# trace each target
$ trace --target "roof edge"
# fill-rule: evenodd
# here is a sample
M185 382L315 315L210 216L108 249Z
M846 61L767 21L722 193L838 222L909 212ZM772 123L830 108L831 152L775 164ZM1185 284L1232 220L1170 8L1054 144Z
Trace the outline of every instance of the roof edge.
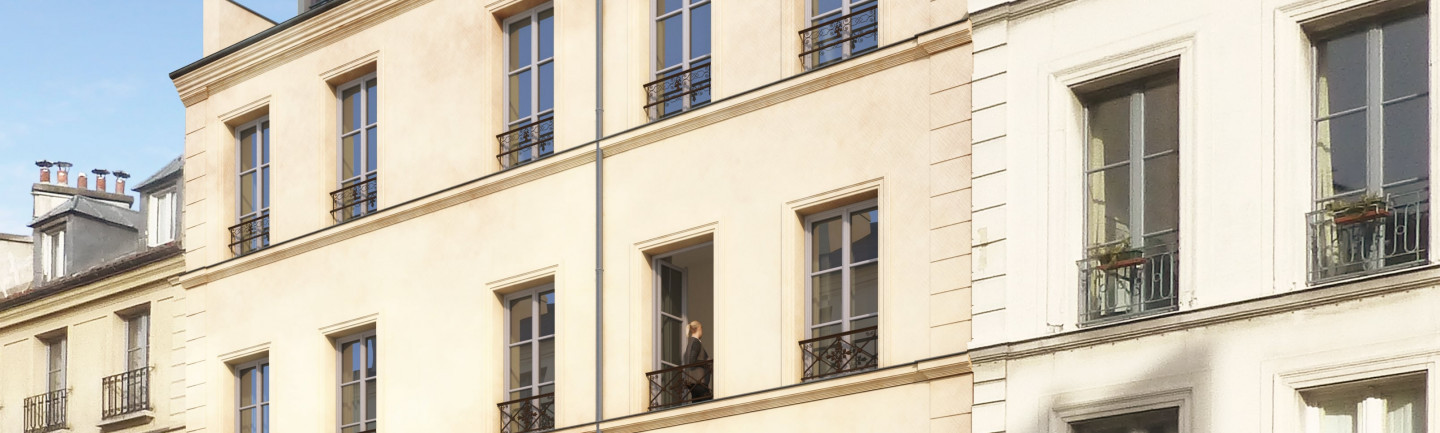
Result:
M178 69L170 73L169 77L172 81L232 54L310 19L349 1L350 0L330 0L272 27L213 53Z

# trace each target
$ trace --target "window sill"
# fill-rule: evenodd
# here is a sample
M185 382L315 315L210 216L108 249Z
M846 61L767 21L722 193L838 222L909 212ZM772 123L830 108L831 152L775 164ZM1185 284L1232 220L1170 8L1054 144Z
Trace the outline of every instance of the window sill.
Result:
M114 430L126 427L130 427L138 425L146 424L154 419L154 415L153 411L148 409L105 418L97 425L102 431Z

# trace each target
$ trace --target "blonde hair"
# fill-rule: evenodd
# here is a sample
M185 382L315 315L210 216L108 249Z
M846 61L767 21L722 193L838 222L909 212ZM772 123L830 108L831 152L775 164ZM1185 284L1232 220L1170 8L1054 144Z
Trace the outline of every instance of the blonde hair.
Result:
M701 322L697 321L691 321L688 326L688 335L693 335L697 330L702 328Z

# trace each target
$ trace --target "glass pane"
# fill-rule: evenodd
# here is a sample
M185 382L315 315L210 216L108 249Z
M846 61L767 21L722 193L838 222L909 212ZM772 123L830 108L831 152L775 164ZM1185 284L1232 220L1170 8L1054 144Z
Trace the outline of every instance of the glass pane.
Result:
M697 58L711 53L711 21L710 4L706 4L691 11L690 46L690 55L691 59Z
M1365 112L1361 111L1318 123L1316 128L1317 140L1316 152L1318 176L1317 182L1322 198L1341 193L1366 189L1366 141Z
M350 342L343 345L341 350L342 354L341 382L349 382L361 379L360 372L361 365L360 356L360 347L359 342Z
M513 389L532 385L532 344L526 344L510 347L510 381L508 386Z
M878 262L852 268L851 278L851 295L850 316L859 316L878 312Z
M818 324L841 319L842 288L841 271L834 271L812 277L812 299L811 324Z
M538 62L553 57L554 33L554 13L553 9L548 9L538 14L539 29Z
M133 318L127 322L127 339L128 349L139 349L147 347L148 343L148 316L144 315L140 315Z
M261 392L260 396L262 402L268 402L269 400L269 368L268 364L262 364L259 369L259 385Z
M1321 118L1337 112L1362 106L1365 102L1366 88L1366 33L1362 31L1321 43L1317 49L1317 113Z
M377 109L378 105L377 80L373 79L366 83L366 99L367 97L366 116L365 120L366 125L376 123L378 120Z
M813 223L811 227L812 239L812 271L818 271L837 267L842 264L843 232L843 225L839 216Z
M1324 402L1320 405L1321 413L1319 432L1324 433L1354 433L1357 429L1358 402L1354 400L1333 400Z
M246 215L256 211L254 194L256 189L256 173L250 172L241 176L240 181L240 214Z
M366 341L365 356L366 354L366 377L368 378L375 377L377 372L377 364L376 359L378 350L376 337L368 337Z
M512 121L521 119L531 115L531 101L532 69L510 76L510 108Z
M661 15L678 9L685 4L685 0L657 0L657 11Z
M269 424L270 416L269 405L265 405L261 407L261 415L260 428L259 433L269 433Z
M241 433L249 433L256 432L254 419L255 417L255 413L254 409L242 409L239 414L239 428Z
M1428 148L1429 142L1428 97L1420 97L1389 105L1384 108L1384 156L1383 174L1385 184L1400 181L1428 177Z
M539 394L548 394L554 392L554 385L553 384L549 385L539 386ZM545 399L540 400L546 402L553 403L553 397Z
M851 321L850 329L854 330L877 326L878 322L878 316L872 316L870 317Z
M662 316L660 329L661 335L661 360L670 364L679 365L681 362L681 347L684 339L683 330L685 326L681 321L673 318Z
M1129 160L1131 127L1130 112L1130 96L1121 97L1107 100L1092 104L1088 107L1089 121L1089 142L1087 158L1089 171L1108 165Z
M360 173L357 163L360 159L359 152L358 134L342 137L341 152L342 156L341 167L342 176L349 178L350 177L358 176Z
M1387 100L1402 96L1425 92L1428 88L1428 48L1426 15L1388 24L1383 27L1383 79L1384 87L1383 98Z
M1127 238L1131 235L1130 206L1130 165L1125 164L1088 175L1088 202L1087 211L1088 233L1090 245L1098 245Z
M254 368L249 368L241 371L239 381L239 404L243 406L248 406L256 403L254 389L255 385L256 373Z
M378 389L377 379L371 379L366 381L365 414L365 420L371 420L376 419L376 409Z
M359 421L360 409L360 396L359 383L342 386L341 393L341 422L347 424Z
M843 325L837 323L835 324L812 329L812 333L810 337L815 338L841 333L843 329Z
M554 335L555 312L556 304L555 292L551 291L540 294L540 302L539 306L540 314L540 335L541 337Z
M261 187L258 193L260 197L260 207L263 209L268 209L270 204L268 191L269 191L270 184L269 167L265 167L261 169Z
M261 138L262 148L261 155L262 153L261 162L263 164L268 164L270 159L270 128L268 122L262 122L261 127Z
M657 70L666 68L680 64L683 59L683 15L679 14L659 21L656 28L656 60Z
M241 131L239 141L240 170L242 171L254 168L256 164L255 158L256 150L255 136L256 128L247 128Z
M533 335L531 318L533 313L533 308L529 295L511 300L509 305L510 319L510 343L515 343L531 339Z
M527 17L510 24L508 42L509 64L509 70L514 71L531 63L531 42L530 19Z
M1425 433L1425 402L1423 389L1415 388L1407 390L1396 392L1386 396L1385 401L1386 408L1384 433Z
M542 112L553 109L554 89L554 62L548 62L539 66L539 99L537 112Z
M1144 126L1145 154L1150 155L1165 151L1178 149L1179 121L1178 83L1172 83L1146 90L1144 94Z
M360 427L359 425L355 425L353 426L345 427L341 429L341 433L356 433L360 432Z
M555 367L555 343L553 338L548 338L540 341L539 345L540 349L539 358L539 383L547 383L555 381L554 365Z
M679 316L683 315L682 307L683 297L682 291L683 289L683 273L679 270L670 267L662 266L661 271L662 282L661 283L661 311L673 315Z
M811 17L816 16L832 10L840 8L843 0L811 0Z
M1178 228L1178 164L1179 154L1169 154L1147 160L1145 164L1144 195L1145 199L1144 222L1146 233L1154 233L1162 230Z
M1083 421L1072 424L1074 433L1178 433L1178 408L1167 408L1142 412L1118 415Z
M873 208L851 213L850 232L852 263L865 261L878 257L878 226L879 222L878 209Z
M371 172L377 170L377 158L378 136L378 127L371 127L366 132L366 172Z
M359 117L361 112L360 107L359 86L355 86L342 91L342 97L341 132L347 132L355 130L360 126L361 119Z

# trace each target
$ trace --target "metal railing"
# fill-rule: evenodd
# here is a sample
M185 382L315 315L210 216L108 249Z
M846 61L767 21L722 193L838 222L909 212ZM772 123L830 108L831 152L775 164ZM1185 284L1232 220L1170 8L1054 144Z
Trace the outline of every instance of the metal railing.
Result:
M710 64L707 62L702 64L664 76L642 86L646 94L647 103L644 107L649 120L655 120L670 116L710 102Z
M1153 313L1170 311L1176 308L1178 297L1178 253L1175 243L1166 243L1125 251L1106 258L1088 258L1078 262L1080 279L1079 307L1081 324L1092 324Z
M501 428L501 433L521 433L546 431L554 429L554 393L547 393L505 402L497 404L500 412Z
M1386 194L1381 199L1344 206L1324 206L1330 208L1309 212L1307 216L1310 259L1308 265L1308 278L1311 284L1370 274L1425 263L1428 259L1429 189L1423 188L1409 192Z
M650 390L649 409L653 410L682 404L711 399L713 395L711 384L712 359L695 363L662 369L646 374ZM695 388L696 384L703 385L703 388ZM699 379L694 378L698 373L702 377Z
M149 374L150 369L146 367L102 378L102 418L109 418L151 409Z
M345 186L330 193L332 200L332 216L336 223L352 220L376 211L378 193L376 179L372 175L369 179Z
M264 248L270 245L269 234L270 223L268 214L261 214L244 219L238 224L228 228L231 238L230 247L234 256L241 256Z
M873 2L869 5L855 10L849 14L825 21L800 31L801 49L800 57L805 71L823 66L878 47L878 5Z
M873 326L840 333L799 341L802 354L802 381L811 380L877 368L878 362L878 327Z
M500 153L496 155L504 169L511 168L537 160L553 153L554 117L548 117L526 124L497 135Z
M41 433L65 429L67 425L67 406L68 390L63 389L27 398L23 401L24 409L24 433Z

